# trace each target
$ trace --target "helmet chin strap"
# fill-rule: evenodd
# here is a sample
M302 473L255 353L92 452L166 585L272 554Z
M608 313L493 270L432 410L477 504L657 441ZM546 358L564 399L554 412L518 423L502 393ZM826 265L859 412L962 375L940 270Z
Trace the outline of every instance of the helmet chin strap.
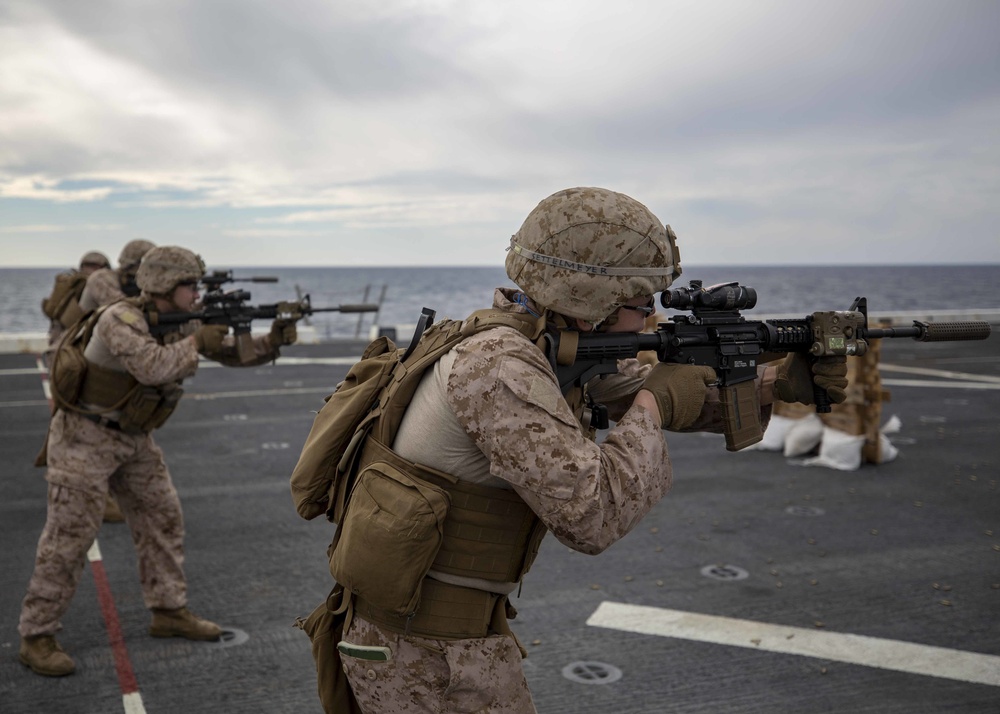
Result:
M618 317L617 313L610 315L604 319L593 322L587 321L580 318L571 318L549 311L560 320L554 324L561 329L578 329L575 325L582 323L591 326L591 331L596 332L606 332L608 328L614 325L618 322Z

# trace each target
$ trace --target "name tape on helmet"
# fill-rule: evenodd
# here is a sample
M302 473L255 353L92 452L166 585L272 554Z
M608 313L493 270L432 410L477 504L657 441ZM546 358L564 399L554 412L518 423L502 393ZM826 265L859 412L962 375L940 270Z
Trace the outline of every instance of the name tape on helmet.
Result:
M581 263L539 253L526 248L516 243L512 236L510 249L518 255L530 261L546 264L553 267L602 276L631 276L635 277L660 276L673 277L675 269L673 264L661 267L614 267Z

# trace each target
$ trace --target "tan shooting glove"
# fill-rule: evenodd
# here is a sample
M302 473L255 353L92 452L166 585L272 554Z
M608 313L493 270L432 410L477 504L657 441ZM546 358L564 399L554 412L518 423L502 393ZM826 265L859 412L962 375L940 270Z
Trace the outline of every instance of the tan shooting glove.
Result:
M646 378L642 388L650 391L655 398L660 414L662 428L681 429L688 427L696 421L704 406L708 387L717 381L717 376L711 367L661 363L656 364Z
M208 324L198 328L194 335L195 342L198 352L209 359L220 359L223 355L223 341L228 332L228 325Z
M821 357L814 360L804 353L791 353L777 366L774 387L777 397L782 401L792 403L814 404L813 383L825 390L833 403L842 403L847 399L846 389L848 385L846 356Z
M296 323L294 320L282 319L277 319L272 323L269 335L269 340L272 346L276 348L285 345L292 345L297 339L297 334Z

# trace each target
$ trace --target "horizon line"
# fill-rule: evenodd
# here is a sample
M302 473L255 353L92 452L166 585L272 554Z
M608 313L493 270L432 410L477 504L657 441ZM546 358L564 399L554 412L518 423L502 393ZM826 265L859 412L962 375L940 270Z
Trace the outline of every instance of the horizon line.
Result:
M819 268L920 267L1000 267L1000 261L992 262L913 262L821 263L696 263L682 264L682 268L690 269L695 268ZM304 269L330 268L343 269L355 268L360 269L412 269L427 268L431 269L454 268L504 268L504 264L396 264L391 265L379 264L339 264L317 265L283 264L252 264L226 263L230 268L262 268L279 269L283 268ZM21 269L66 269L67 265L0 265L0 269L16 270Z

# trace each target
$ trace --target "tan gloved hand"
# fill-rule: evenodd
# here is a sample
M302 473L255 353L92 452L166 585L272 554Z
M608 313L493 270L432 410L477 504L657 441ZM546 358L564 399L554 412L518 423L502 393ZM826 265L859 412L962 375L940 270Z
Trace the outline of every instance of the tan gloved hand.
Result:
M776 395L781 401L808 404L815 404L813 389L814 384L825 390L833 403L842 403L847 399L846 389L848 385L846 356L821 357L814 359L803 353L791 353L777 366L774 387Z
M281 319L277 319L272 323L269 335L269 340L272 346L276 348L285 345L292 345L297 339L296 320Z
M195 344L199 353L211 359L217 359L221 357L223 353L223 341L227 334L229 329L227 325L209 324L200 326L194 334Z
M704 406L708 387L718 380L715 372L711 367L661 363L656 364L647 376L642 388L651 392L655 398L660 414L662 428L682 429L688 427L696 421Z

